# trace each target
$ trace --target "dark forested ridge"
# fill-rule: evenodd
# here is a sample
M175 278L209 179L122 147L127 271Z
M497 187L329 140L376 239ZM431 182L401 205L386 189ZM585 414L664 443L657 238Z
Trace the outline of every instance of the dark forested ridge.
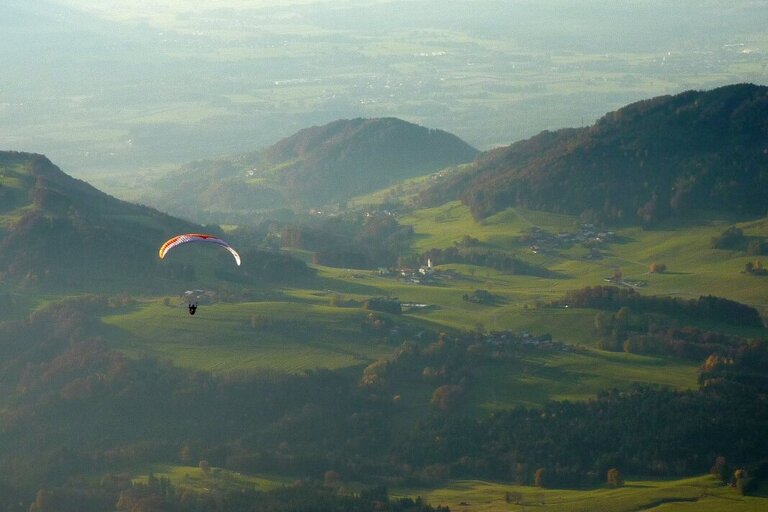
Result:
M511 206L581 215L584 220L651 225L668 217L695 209L709 209L753 215L765 215L768 191L768 87L740 83L705 92L693 91L641 101L607 114L590 127L543 132L535 137L481 155L467 172L452 176L423 194L422 198L428 205L459 198L468 205L476 218L483 218Z
M246 212L290 206L307 207L322 207L329 203L342 202L356 195L370 192L408 178L424 175L449 166L471 161L479 152L455 136L440 130L430 129L394 118L340 120L321 126L306 128L266 149L236 158L192 163L180 171L159 181L160 199L153 200L173 212L199 218L214 212L226 217L234 212Z
M171 216L150 208L121 201L102 192L82 181L69 176L42 155L0 151L0 280L41 289L75 288L85 290L104 290L118 282L123 286L134 280L146 289L157 289L153 284L158 279L185 279L194 282L193 270L186 260L160 261L156 254L161 244L172 235L185 232L218 231L218 227L203 227ZM287 256L242 247L245 259L237 279L258 282L286 275L308 275L307 265Z
M0 216L2 223L0 230L0 271L5 279L21 280L30 285L80 287L115 274L117 267L123 277L139 277L156 266L157 248L168 235L193 229L194 225L152 209L124 202L101 192L83 181L70 177L42 155L2 152L0 157Z

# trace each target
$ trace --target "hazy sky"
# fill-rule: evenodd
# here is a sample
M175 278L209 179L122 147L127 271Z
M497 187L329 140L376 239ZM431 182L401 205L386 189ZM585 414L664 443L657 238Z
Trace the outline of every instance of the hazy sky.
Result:
M0 65L0 148L45 153L72 174L157 172L192 160L260 149L304 127L341 118L393 116L453 133L481 149L509 143L541 131L590 123L606 112L647 97L740 82L768 83L768 2L751 0L719 1L712 0L611 2L600 0L367 0L133 0L3 0L0 6Z

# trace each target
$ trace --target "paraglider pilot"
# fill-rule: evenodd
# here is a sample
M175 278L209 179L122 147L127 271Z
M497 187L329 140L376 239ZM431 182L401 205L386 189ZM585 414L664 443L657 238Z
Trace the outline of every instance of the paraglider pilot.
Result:
M190 315L194 315L196 312L197 306L197 302L193 303L189 303L188 308L189 306L189 311Z

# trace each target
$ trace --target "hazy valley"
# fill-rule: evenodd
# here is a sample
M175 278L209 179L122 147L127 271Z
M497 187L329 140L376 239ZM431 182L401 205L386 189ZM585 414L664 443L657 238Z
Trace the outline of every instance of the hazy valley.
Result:
M423 511L762 510L768 502L768 205L768 103L760 6L746 1L729 8L707 0L659 12L655 1L629 11L586 3L479 2L473 16L462 2L437 3L274 1L188 5L173 1L108 8L87 0L28 3L12 0L0 8L0 22L9 32L3 61L17 71L31 33L54 73L56 56L75 55L77 66L45 80L36 61L29 76L0 79L0 117L9 128L0 152L0 511ZM161 259L157 249L178 233L206 233L223 238L239 251L241 266L217 245L179 245ZM112 74L97 72L116 58ZM655 41L643 36L655 25Z

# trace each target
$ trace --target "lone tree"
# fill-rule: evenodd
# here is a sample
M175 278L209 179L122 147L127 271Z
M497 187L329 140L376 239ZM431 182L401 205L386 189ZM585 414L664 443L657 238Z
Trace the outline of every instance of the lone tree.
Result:
M341 481L341 477L340 477L339 473L333 470L329 470L324 473L323 486L327 488L333 488L338 487Z
M710 474L719 479L724 483L728 482L730 478L730 472L725 456L718 456L710 470ZM709 363L709 359L708 357L707 363Z
M610 468L607 473L607 483L609 487L614 488L622 487L624 485L624 481L620 472L617 468Z

